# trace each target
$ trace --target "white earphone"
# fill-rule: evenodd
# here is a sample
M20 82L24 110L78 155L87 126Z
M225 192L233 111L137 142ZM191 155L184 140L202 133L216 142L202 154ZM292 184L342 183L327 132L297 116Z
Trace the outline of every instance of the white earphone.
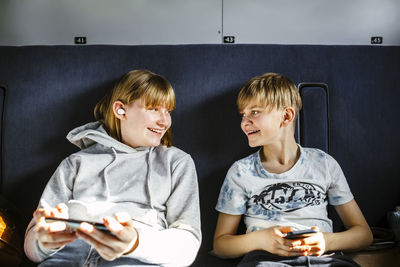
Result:
M120 115L124 115L125 114L125 110L121 108L120 107L117 111L118 114Z

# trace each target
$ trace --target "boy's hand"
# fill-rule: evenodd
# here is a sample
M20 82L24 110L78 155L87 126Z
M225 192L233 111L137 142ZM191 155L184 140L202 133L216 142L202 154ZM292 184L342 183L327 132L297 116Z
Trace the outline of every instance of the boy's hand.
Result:
M250 233L255 235L255 240L260 248L269 252L276 255L285 256L299 256L304 255L305 250L309 247L302 247L298 241L299 240L288 240L284 238L285 234L292 231L292 227L282 226L275 226L273 227L267 228L263 230L257 231Z
M36 222L34 230L36 238L38 241L41 247L48 249L57 249L67 244L73 242L77 238L75 234L67 229L65 222L56 222L48 223L45 221L45 217L49 217L68 218L68 209L65 204L61 203L55 208L47 207L37 209L34 213L33 216Z
M292 240L294 241L292 245L293 245L292 250L300 251L304 251L302 255L320 256L324 254L326 247L325 239L323 233L319 231L319 227L311 227L318 230L318 232L316 233L301 239L296 240Z
M128 254L135 250L138 245L138 234L135 228L133 227L131 217L126 213L120 213L115 215L115 218L111 217L106 217L103 219L104 223L113 234L113 236L96 229L93 225L83 222L76 233L79 237L89 244L95 247L100 256L106 260L111 261L125 254Z

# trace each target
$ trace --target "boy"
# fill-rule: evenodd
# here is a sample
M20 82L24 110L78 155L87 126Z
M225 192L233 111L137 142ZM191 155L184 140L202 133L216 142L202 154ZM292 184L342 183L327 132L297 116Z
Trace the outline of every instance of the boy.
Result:
M338 264L342 266L359 266L346 256L338 255L327 257L319 257L325 253L333 251L349 251L361 249L369 245L372 240L372 234L364 217L353 197L340 166L332 157L318 149L304 148L297 144L294 138L295 122L302 104L300 96L294 83L286 77L272 72L252 79L241 89L237 101L239 111L242 115L241 128L247 136L250 147L262 146L259 151L234 163L229 170L222 187L216 209L220 212L214 238L214 251L220 258L233 258L246 255L238 266L254 266L261 263L265 266L282 266L281 264L300 266L304 260L304 267L311 263L322 264ZM332 223L327 214L327 201L335 207L347 230L339 233L332 233ZM284 237L293 230L301 230L313 228L317 233L301 236L291 240ZM242 215L247 228L246 234L235 235Z

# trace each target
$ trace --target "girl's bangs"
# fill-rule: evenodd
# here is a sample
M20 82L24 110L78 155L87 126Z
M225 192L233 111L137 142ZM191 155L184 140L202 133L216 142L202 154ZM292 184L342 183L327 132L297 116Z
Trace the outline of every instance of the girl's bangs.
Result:
M143 105L147 108L151 107L155 107L159 106L164 107L169 110L174 110L175 108L175 95L173 90L172 87L164 88L154 88L153 86L153 88L146 90L142 96L141 97Z

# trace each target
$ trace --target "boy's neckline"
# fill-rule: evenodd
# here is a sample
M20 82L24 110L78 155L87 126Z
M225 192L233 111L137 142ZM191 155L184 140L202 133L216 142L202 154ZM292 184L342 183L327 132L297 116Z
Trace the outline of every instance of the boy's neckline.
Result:
M268 174L277 175L281 175L286 174L290 172L294 169L295 169L298 164L303 153L302 148L299 144L296 143L297 147L296 152L296 157L294 161L293 160L287 165L289 166L284 166L281 168L272 168L266 167L265 160L263 162L263 157L264 159L265 155L263 152L263 147L258 150L257 155L258 160L261 168L264 171Z

